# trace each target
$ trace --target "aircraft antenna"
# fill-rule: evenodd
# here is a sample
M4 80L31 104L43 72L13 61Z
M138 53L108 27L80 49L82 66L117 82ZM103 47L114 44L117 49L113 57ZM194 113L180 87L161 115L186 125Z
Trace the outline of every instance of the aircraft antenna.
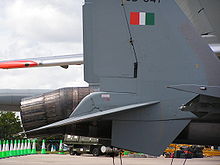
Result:
M122 6L125 18L127 27L129 33L129 37L130 37L129 41L132 47L134 54L133 54L135 59L134 68L134 78L137 78L138 62L137 55L134 44L133 40L134 41L132 36L131 31L129 24L128 19L126 12L126 11L123 0L121 0L121 6Z

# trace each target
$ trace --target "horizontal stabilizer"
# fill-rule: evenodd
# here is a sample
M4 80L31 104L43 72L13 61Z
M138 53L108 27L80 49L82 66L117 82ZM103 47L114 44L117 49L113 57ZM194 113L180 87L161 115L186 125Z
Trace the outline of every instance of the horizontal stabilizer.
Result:
M111 114L124 111L126 110L130 110L135 108L139 108L141 107L153 105L159 103L159 101L153 101L149 102L136 104L133 104L125 106L123 106L98 112L89 114L76 117L71 117L61 121L38 128L28 131L25 132L27 133L37 131L50 128L63 126L67 125L84 121L93 119L99 117L100 117Z
M180 85L172 85L167 87L170 88L182 91L193 93L204 95L215 97L220 97L220 86L213 86L199 85L187 84L184 84Z
M79 65L83 64L83 55L81 54L73 54L71 55L64 55L58 56L42 57L36 58L20 59L5 61L0 61L0 68L3 69L24 68L35 67L41 67L56 66L60 66L64 68L68 68L69 65Z

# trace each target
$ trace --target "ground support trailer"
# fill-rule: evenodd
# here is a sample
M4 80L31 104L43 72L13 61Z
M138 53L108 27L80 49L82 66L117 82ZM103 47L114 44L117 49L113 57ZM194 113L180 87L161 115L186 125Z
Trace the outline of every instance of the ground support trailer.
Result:
M68 145L70 155L79 155L87 153L87 154L91 154L94 156L104 155L108 155L113 156L111 155L117 156L119 152L118 149L109 147L109 142L105 141L95 138L79 136L67 135L65 135L64 139L64 143Z

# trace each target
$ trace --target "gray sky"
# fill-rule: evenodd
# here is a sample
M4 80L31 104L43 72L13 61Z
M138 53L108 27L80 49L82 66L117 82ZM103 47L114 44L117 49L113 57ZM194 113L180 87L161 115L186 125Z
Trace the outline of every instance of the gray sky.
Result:
M82 8L83 0L31 0L0 0L0 60L27 58L47 56L62 55L76 53L82 53ZM27 88L57 88L71 86L85 86L88 84L83 81L83 66L72 66L67 70L60 67L23 69L5 70L0 70L1 79L0 80L0 88L14 88L18 89Z

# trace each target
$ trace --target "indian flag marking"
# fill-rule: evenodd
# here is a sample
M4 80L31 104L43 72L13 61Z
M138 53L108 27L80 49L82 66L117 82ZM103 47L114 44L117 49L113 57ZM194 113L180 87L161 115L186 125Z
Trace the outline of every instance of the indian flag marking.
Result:
M140 19L139 14L138 12L131 12L130 15L130 24L135 25L139 25L139 19L140 21L139 17Z
M155 25L155 15L154 13L138 12L131 12L130 15L130 24L133 25Z
M155 17L154 13L147 13L146 16L146 25L155 25L155 21L154 17Z
M139 24L141 25L145 25L146 23L146 13L144 12L140 12L139 14L140 16L139 20L140 20Z

